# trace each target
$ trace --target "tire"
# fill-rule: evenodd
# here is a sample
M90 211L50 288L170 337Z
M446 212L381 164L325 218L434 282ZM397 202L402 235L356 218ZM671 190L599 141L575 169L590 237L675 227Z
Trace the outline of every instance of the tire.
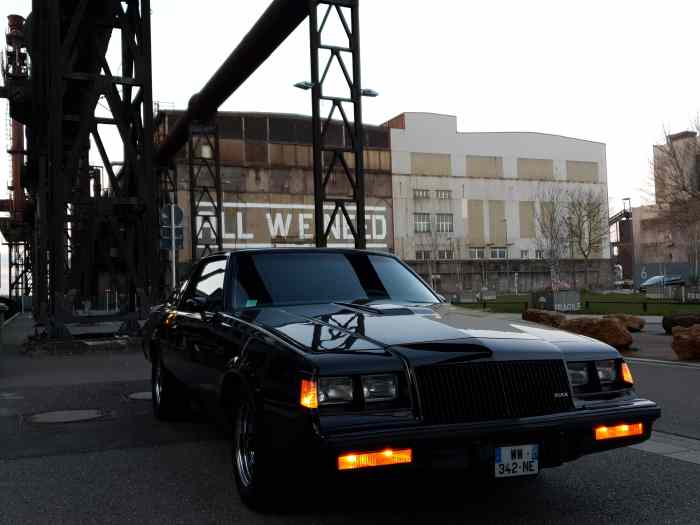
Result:
M152 378L151 376L153 409L156 418L164 421L180 419L186 414L189 407L188 396L185 388L163 365L162 359L158 353L154 353L152 361Z
M258 414L253 401L248 397L244 397L237 402L233 412L232 460L234 477L240 497L247 506L259 512L265 512L273 510L276 496L279 496L274 489L268 466L266 454L264 448L260 446L260 435L255 432L260 428Z

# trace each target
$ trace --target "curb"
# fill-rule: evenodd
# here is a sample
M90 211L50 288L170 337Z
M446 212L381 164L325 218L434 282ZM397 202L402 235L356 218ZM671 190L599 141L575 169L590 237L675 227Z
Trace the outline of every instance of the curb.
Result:
M678 361L662 360L658 359L642 358L625 357L625 360L631 363L635 363L655 365L663 366L676 367L688 368L700 370L700 363Z

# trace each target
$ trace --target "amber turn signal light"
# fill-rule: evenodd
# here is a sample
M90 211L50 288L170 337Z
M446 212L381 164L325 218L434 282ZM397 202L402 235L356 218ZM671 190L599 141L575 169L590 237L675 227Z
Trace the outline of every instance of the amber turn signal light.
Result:
M310 409L314 409L318 408L318 402L317 387L316 382L312 380L302 379L301 383L300 404L305 407Z
M634 379L629 366L626 362L622 362L622 377L624 382L628 384L633 385L634 383Z
M619 438L628 437L639 436L643 435L644 431L643 423L637 423L633 424L624 424L611 427L603 426L595 428L595 437L596 441L600 441Z
M338 470L349 470L373 467L403 464L408 464L412 462L412 449L401 449L397 450L387 449L380 452L358 453L354 453L343 455L338 457Z

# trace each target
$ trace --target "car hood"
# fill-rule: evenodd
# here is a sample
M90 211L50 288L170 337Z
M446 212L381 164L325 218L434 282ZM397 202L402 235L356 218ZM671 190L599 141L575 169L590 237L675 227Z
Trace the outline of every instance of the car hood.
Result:
M416 359L427 354L441 353L445 358L490 355L497 359L538 358L542 359L560 357L564 354L566 359L602 359L619 357L618 352L608 345L589 338L519 320L504 314L492 314L445 304L428 305L374 304L367 306L334 303L320 305L266 308L247 312L252 321L307 352L322 353L356 352L381 354L391 351Z

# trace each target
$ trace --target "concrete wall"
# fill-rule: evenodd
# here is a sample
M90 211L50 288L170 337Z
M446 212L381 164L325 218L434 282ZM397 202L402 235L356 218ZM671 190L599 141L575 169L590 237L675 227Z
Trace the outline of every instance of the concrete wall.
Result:
M560 136L535 133L462 133L457 131L457 117L422 113L407 113L389 122L391 133L395 238L395 252L404 259L412 259L419 250L453 247L457 258L466 258L470 247L504 246L508 242L510 259L519 259L524 251L529 258L535 258L537 247L534 222L541 206L541 196L554 188L566 191L585 188L597 191L607 201L607 174L606 151L604 144ZM414 213L454 213L454 232L446 234L415 233ZM415 189L429 190L429 199L414 199ZM451 200L437 199L437 190L451 190ZM609 240L605 241L599 257L609 257Z
M447 298L468 301L473 300L476 294L486 287L490 293L511 294L516 291L516 279L518 293L526 293L543 289L551 285L550 274L546 265L541 261L480 261L463 260L459 261L407 261L427 282L432 282L435 289ZM609 286L612 279L611 267L608 259L590 260L588 275L591 288L605 288ZM585 270L582 261L567 261L562 264L561 280L571 286L583 287L585 279Z

